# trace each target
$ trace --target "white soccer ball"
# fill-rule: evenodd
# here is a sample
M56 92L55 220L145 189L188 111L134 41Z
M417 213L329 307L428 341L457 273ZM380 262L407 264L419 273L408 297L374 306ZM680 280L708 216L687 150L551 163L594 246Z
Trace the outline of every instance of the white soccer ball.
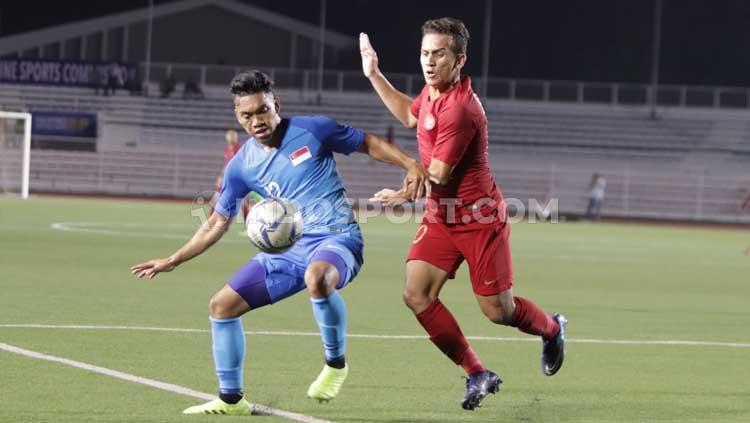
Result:
M303 229L303 222L301 213L293 203L285 199L271 197L263 200L253 206L246 219L246 232L251 242L260 250L267 253L279 253L289 249L300 239Z

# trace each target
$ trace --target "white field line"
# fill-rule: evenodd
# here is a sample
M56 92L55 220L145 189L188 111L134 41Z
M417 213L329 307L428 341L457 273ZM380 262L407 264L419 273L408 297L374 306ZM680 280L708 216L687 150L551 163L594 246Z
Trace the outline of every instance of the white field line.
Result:
M595 240L586 240L580 237L580 242L573 242L569 239L557 241L570 254L528 252L518 255L523 258L546 258L560 260L593 263L621 263L625 264L653 262L654 258L651 252L644 250L644 246L655 248L659 251L673 251L674 243L666 245L655 242L648 244L630 245L613 239ZM197 224L181 223L163 224L103 222L56 222L49 225L52 230L129 238L169 239L184 241L189 239ZM704 266L716 266L746 269L750 266L744 263L727 263L715 260L726 256L718 255L707 260L693 261L692 264ZM244 240L244 231L238 230L239 239L226 237L220 242L235 244L249 244ZM185 234L162 232L165 227L174 230L189 229ZM394 236L403 237L402 232L394 233L383 231L377 236ZM607 246L609 254L605 256L591 255L600 252L603 246ZM546 241L541 239L530 238L523 241L538 242ZM384 250L380 246L369 246L368 250ZM148 232L123 229L154 229Z
M183 235L171 233L156 232L161 229L156 225L150 226L146 224L141 224L81 222L58 222L50 224L50 228L59 231L130 238L170 239L184 241L189 240L191 235L187 233ZM604 262L633 263L641 261L636 258L616 256L608 256L604 258L585 255L545 254L524 254L523 257L542 257L554 259L599 263ZM221 243L248 244L244 239L223 238ZM153 227L155 232L146 232L119 230L129 228L148 228ZM175 228L189 228L190 224L165 224L164 227ZM372 246L367 246L367 250L385 250ZM244 235L241 231L237 234ZM644 255L642 259L648 259Z
M50 228L59 231L130 238L172 239L186 242L198 224L182 223L148 224L144 223L93 222L57 222L50 224ZM543 254L548 258L560 260L593 263L644 263L653 261L652 254L644 249L645 244L635 245L607 240L579 238L580 242L572 243L570 239L555 241L555 246L559 244L565 246L565 250L578 254ZM691 264L706 266L717 266L746 269L750 266L744 263L727 263L715 260L715 258L724 258L723 254L707 258L703 253L704 260L692 260ZM240 239L226 237L220 242L234 244L247 244L243 231L238 230L237 234ZM587 255L593 253L599 253L604 246L609 246L607 251L618 255L610 254L605 257ZM666 244L652 243L645 246L651 246L660 251L666 251ZM173 230L187 229L186 234L172 233L164 233L165 228ZM380 232L378 236L394 236L403 237L403 233ZM548 242L543 239L525 238L522 242ZM382 250L381 246L372 246L366 247L371 250ZM670 251L674 249L674 245L669 243Z
M66 365L72 367L108 376L130 382L148 386L165 391L208 401L215 399L215 396L207 393L197 391L177 385L163 382L122 372L77 361L55 356L28 350L4 343L0 343L0 350L32 358ZM253 404L253 414L264 415L272 415L285 418L294 421L306 423L332 423L330 421L270 407L258 404Z
M628 340L606 339L566 338L566 343L593 344L618 345L652 345L685 346L739 348L750 348L750 343L734 342L703 341L685 340ZM0 328L54 329L71 330L111 330L198 333L210 333L208 329L129 326L103 325L63 325L41 324L0 324ZM370 334L347 334L347 338L395 340L423 340L428 338L424 335L392 335ZM284 331L261 331L245 331L247 335L266 336L295 336L318 337L318 332ZM467 336L468 340L487 341L530 342L539 342L538 337L503 337Z
M138 227L147 228L148 226L142 225L108 224L105 226L91 222L59 222L49 225L53 229L68 232L73 232L111 236L133 238L144 238L169 239L185 241L190 239L192 233L179 234L159 233L155 227L153 232L143 232L125 231L114 229L106 229L109 228L121 228ZM242 240L228 238L221 241L224 243L237 243L250 244ZM178 227L187 228L191 225L173 224L174 225L165 224L166 227Z

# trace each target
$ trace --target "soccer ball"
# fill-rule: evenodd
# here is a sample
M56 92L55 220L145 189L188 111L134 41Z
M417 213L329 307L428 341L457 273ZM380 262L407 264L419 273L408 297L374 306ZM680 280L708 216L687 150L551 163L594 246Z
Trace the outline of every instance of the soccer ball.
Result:
M251 242L260 250L267 253L279 253L289 249L299 240L302 234L303 224L301 213L295 205L285 199L271 197L263 200L253 206L246 219L246 232Z

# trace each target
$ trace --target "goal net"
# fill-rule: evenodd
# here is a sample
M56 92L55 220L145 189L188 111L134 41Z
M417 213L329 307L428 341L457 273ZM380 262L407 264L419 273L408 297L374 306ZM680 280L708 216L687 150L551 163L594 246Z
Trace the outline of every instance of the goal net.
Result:
M31 136L31 114L27 113L9 112L0 111L0 193L13 193L20 194L22 198L28 198Z

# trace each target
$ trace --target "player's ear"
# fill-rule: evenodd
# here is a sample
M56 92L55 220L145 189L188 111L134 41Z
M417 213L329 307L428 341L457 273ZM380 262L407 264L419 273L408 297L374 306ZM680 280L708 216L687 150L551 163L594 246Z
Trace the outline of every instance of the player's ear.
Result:
M275 110L277 114L280 112L280 100L278 96L274 95L274 104Z
M463 53L460 53L456 55L456 61L453 68L462 69L463 67L466 63L467 59L467 55Z

